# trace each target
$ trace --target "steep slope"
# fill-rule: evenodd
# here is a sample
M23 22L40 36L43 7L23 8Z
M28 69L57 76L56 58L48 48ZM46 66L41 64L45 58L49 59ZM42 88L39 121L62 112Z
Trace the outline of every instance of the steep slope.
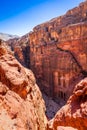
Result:
M61 108L57 113L53 119L54 120L51 120L48 124L48 129L46 130L59 130L59 126L69 126L69 127L71 126L78 129L79 130L86 130L87 128L87 78L84 79L79 83L76 85L74 90L72 96L70 96L69 100L68 100L66 105Z
M0 45L0 130L45 130L47 121L45 114L45 105L40 91L36 83L35 77L31 71L23 67L14 57L11 51L1 44Z

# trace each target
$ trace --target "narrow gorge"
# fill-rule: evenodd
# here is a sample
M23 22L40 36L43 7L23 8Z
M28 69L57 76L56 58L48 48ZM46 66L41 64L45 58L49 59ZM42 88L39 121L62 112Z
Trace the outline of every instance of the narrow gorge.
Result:
M58 99L58 97L62 98L66 101L72 93L73 90L75 85L83 78L87 76L87 44L86 46L87 38L87 1L85 1L78 6L70 10L64 15L60 16L40 25L35 26L33 30L33 31L19 39L17 39L9 40L8 43L14 51L14 53L16 57L22 64L23 65L31 69L34 73L38 83L42 91L43 91L48 95L54 98Z
M34 27L32 31L25 35L20 38L11 39L5 42L4 41L0 43L0 87L1 85L0 96L1 110L0 114L2 115L0 121L0 130L5 130L9 126L8 130L68 130L86 130L87 128L87 68L87 1L86 1L79 4L79 6L72 9L66 12L66 14L52 19L50 21L41 24ZM11 124L6 124L3 128L3 113L11 122ZM47 109L54 109L53 113L45 109L45 104L46 104ZM58 111L55 115L54 111ZM46 103L44 103L43 97L44 98ZM12 101L9 99L12 98ZM15 110L13 109L15 106ZM4 101L4 103L1 102Z

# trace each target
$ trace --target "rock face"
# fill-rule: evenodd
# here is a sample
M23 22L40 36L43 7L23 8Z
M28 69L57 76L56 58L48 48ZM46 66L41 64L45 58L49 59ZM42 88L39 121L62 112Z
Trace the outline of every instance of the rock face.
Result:
M46 23L44 23L35 27L32 32L29 33L30 36L26 35L19 39L10 40L7 42L11 49L14 53L15 57L19 60L20 63L15 59L11 51L7 50L0 42L0 130L59 130L86 130L87 128L87 78L83 80L74 88L75 85L82 79L87 76L87 0L74 9L68 11L65 15L53 19ZM70 95L70 97L66 105L60 109L52 120L48 122L47 129L46 126L47 120L45 114L45 107L43 99L39 89L36 83L33 73L29 70L23 67L22 65L29 68L30 67L33 71L37 79L37 81L40 86L40 88L57 101L61 98L66 101ZM49 106L53 109L52 114L54 113L53 105L55 108L55 104L51 101L52 103L48 105L48 101L46 104L48 108ZM50 118L54 115L50 115L49 118ZM49 111L46 112L49 114Z
M41 89L45 91L46 93L47 94L56 99L61 98L65 100L71 95L74 87L84 76L87 76L87 1L85 1L78 6L70 10L64 15L50 20L50 21L34 27L33 31L26 35L18 39L10 40L8 42L9 45L14 52L15 57L16 57L21 64L28 68L31 68L35 75L37 79L37 81Z
M78 129L79 130L86 130L87 128L87 78L86 78L84 79L80 82L80 83L76 85L72 96L70 96L69 100L68 100L66 105L61 108L57 113L53 119L53 120L50 121L48 125L48 129L46 130L60 130L58 129L60 125L61 126L71 126Z
M47 121L45 114L45 105L40 91L36 83L33 73L29 70L25 68L16 60L12 54L12 52L6 49L6 47L2 45L0 45L0 130L45 130Z
M73 9L68 11L65 15L53 19L46 23L44 23L35 27L32 33L31 31L29 35L30 47L30 66L34 73L38 81L39 86L49 95L55 98L62 97L65 101L70 96L72 92L75 85L76 84L85 76L87 76L87 1L86 1L82 3L77 7Z

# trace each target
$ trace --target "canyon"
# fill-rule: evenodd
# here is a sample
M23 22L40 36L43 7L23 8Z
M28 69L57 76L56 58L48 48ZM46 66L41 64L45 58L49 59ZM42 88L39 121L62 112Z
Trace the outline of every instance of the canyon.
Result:
M32 33L31 31L29 35L30 45L30 65L38 81L39 86L49 95L55 99L60 98L58 97L65 99L63 100L67 100L72 93L73 90L75 85L76 84L85 76L87 76L87 43L86 45L87 39L87 1L86 1L82 3L77 7L68 11L65 15L53 19L47 22L42 24L35 27L34 28Z
M34 27L32 31L25 35L20 38L11 39L6 42L0 41L0 105L0 112L1 116L0 121L0 130L6 130L7 127L10 130L41 130L86 130L87 128L87 77L87 18L87 1L86 1L79 4L79 6L72 9L66 12L66 14L52 19L50 21L41 24ZM50 111L46 110L45 105L43 98L46 100L46 107L50 109L56 109L57 113L55 114L52 110ZM5 120L6 123L8 119L10 121L3 126ZM6 116L7 120L3 118ZM57 104L61 104L58 107ZM49 116L49 114L54 114L52 115ZM54 118L50 120L53 117L54 115Z
M15 57L16 57L21 64L26 67L31 69L35 75L38 84L41 90L45 92L47 95L51 97L57 101L59 101L60 98L66 101L72 93L73 90L75 85L82 79L87 76L87 43L86 45L87 39L87 1L85 1L78 6L66 12L66 14L56 18L54 18L47 22L39 25L33 28L33 31L26 35L21 38L17 39L9 40L8 43L11 48L14 52Z
M87 128L87 78L85 78L78 83L74 88L74 90L72 94L65 105L58 111L52 120L48 120L45 113L46 112L45 103L42 97L42 95L39 88L36 83L36 80L32 71L24 67L17 61L12 52L3 42L1 45L0 43L0 130L86 130ZM54 109L56 107L55 103L54 105ZM51 106L53 104L50 104L50 108Z

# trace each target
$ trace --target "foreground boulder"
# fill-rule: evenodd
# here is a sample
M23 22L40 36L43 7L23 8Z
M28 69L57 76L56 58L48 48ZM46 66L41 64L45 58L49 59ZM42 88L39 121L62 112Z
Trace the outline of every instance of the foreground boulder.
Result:
M48 130L60 130L59 127L60 126L70 126L76 128L74 129L82 130L86 130L87 128L87 78L83 79L79 84L77 84L74 90L73 94L69 99L66 105L64 106L58 111L53 120L51 120L48 124ZM68 130L67 128L66 130Z
M33 73L29 70L20 65L16 59L14 57L10 51L5 48L5 46L0 45L0 130L45 130L47 120L45 116L45 108L44 101L43 101L41 93L36 83Z

